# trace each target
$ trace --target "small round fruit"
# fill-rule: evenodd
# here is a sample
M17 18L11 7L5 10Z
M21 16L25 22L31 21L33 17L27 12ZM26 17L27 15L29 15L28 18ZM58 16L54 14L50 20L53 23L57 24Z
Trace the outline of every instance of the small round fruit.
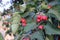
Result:
M42 21L42 16L41 15L37 15L37 17L36 21L38 22Z
M42 20L47 21L48 19L48 17L46 16L42 16Z
M40 19L42 17L39 15L37 15L37 19Z
M26 23L26 19L22 18L21 21L22 23Z
M43 25L39 25L41 26L37 26L39 27L37 28L41 30L45 28L44 27Z
M52 6L50 5L48 5L48 9L52 8Z
M35 20L38 22L41 22L41 20L39 19Z

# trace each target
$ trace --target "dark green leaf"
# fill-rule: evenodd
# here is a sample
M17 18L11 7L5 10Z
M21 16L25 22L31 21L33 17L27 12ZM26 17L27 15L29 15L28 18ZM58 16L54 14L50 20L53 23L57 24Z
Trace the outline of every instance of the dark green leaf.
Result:
M36 38L39 40L44 40L44 37L42 31L38 32L39 31L36 32L31 35L31 39L34 40Z
M49 35L60 34L60 30L56 28L54 28L54 27L49 21L45 26L46 35L47 33Z

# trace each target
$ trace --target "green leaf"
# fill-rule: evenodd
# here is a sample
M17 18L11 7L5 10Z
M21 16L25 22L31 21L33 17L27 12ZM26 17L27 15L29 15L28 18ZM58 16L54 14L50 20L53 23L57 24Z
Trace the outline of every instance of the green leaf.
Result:
M26 4L22 4L21 6L20 4L20 11L23 12L24 12L26 8Z
M22 1L26 3L30 1L31 0L24 0Z
M60 9L59 7L51 9L47 12L49 13L53 13L51 14L57 15L55 16L59 19L57 20L60 20L60 11L56 9ZM58 13L58 11L59 11L59 12Z
M15 24L11 25L12 32L15 34L17 31L19 26L17 25L19 24Z
M32 39L37 38L39 40L44 40L43 36L44 38L43 33L40 29L40 31L38 31L34 33L30 36L31 38L31 40L34 40ZM27 32L31 30L36 28L37 26L35 22L30 22L32 23L28 23L26 27L24 27L24 31Z
M39 31L36 32L31 35L31 40L35 40L33 39L36 38L39 40L44 40L44 37L42 31L39 32Z
M0 40L4 40L3 36L2 36L0 32Z
M23 14L22 17L27 17L29 14L29 12L27 12Z
M51 35L53 35L60 34L60 30L56 28L54 28L54 27L50 22L47 22L46 26L45 24L45 28L46 34Z
M36 28L35 25L37 25L33 22L29 23L28 23L26 27L24 27L24 31L27 32L31 30L32 29Z
M13 33L15 34L17 31L18 30L21 17L18 12L15 12L12 18L12 22L11 27Z
M41 5L42 10L43 9L47 9L47 7L48 7L45 3L44 1Z
M54 39L53 35L47 35L45 40L54 40Z

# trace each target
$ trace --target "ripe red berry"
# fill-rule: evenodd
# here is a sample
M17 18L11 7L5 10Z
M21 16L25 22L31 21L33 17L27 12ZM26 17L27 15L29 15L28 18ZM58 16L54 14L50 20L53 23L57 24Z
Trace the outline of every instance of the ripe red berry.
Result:
M48 17L46 16L42 16L42 20L47 21L48 19Z
M45 28L44 27L43 25L39 25L41 26L37 26L39 27L37 28L41 30Z
M41 17L41 15L37 15L37 19L40 19Z
M48 5L48 9L52 8L52 6L50 5Z
M22 23L26 23L26 19L22 18L21 21Z
M42 20L38 19L35 21L39 22Z
M22 23L22 27L23 25L25 28L26 24L27 23Z
M41 15L37 15L37 17L36 21L38 22L42 21L42 16Z

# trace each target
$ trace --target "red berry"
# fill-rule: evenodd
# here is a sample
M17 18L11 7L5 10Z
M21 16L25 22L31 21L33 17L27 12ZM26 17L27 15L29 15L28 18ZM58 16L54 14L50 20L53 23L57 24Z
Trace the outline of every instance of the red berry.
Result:
M37 28L41 30L45 28L44 27L43 25L39 25L41 26L37 26L39 27Z
M37 19L40 19L42 17L39 15L37 15Z
M35 21L39 22L42 21L42 16L41 15L37 15L37 20Z
M27 23L22 23L22 27L23 25L25 28L26 24Z
M42 20L38 19L35 21L39 22Z
M48 9L52 8L52 6L50 5L48 5Z
M48 17L46 16L42 16L42 20L47 21L48 19Z
M21 21L22 23L26 23L26 19L22 18Z

